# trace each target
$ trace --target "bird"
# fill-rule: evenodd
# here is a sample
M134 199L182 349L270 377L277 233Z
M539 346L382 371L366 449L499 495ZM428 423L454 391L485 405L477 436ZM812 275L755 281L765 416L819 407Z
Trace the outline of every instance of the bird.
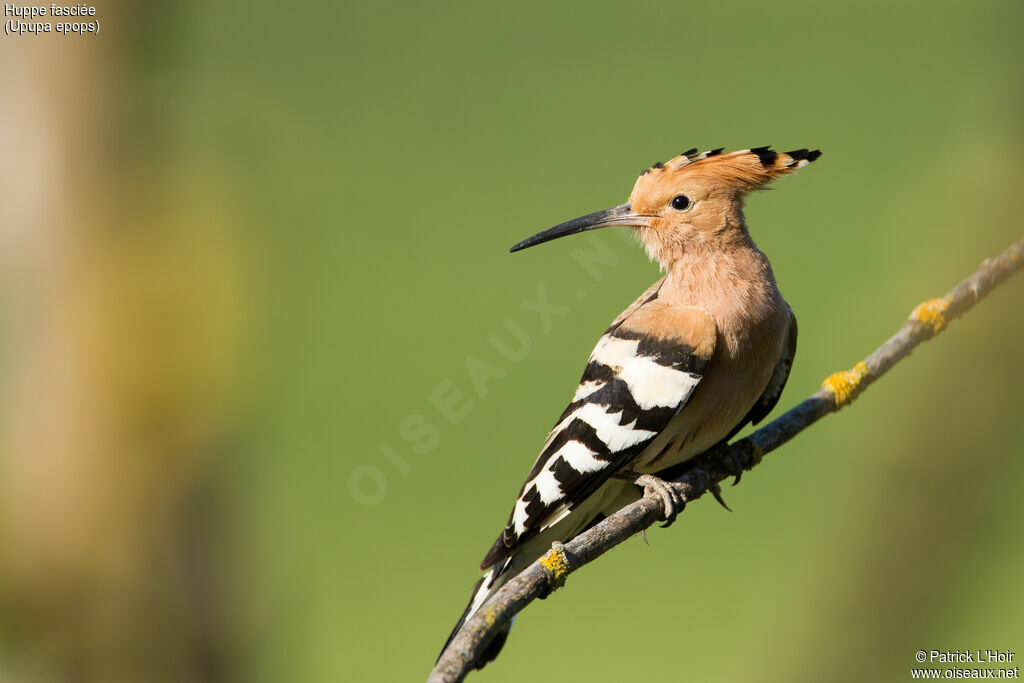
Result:
M797 347L797 321L779 289L769 261L752 240L743 210L746 195L819 159L821 150L799 149L783 153L764 146L732 152L690 150L641 172L626 203L553 226L512 246L511 253L569 235L611 226L628 226L665 274L611 322L590 355L572 399L550 431L519 492L505 526L479 565L483 575L474 587L470 601L441 651L441 656L466 622L501 586L559 542L567 541L642 495L657 495L663 500L665 525L671 524L682 503L677 492L664 481L683 473L694 457L734 437L746 424L758 424L776 405L789 377ZM494 638L473 664L478 670L495 659L505 643L511 623Z

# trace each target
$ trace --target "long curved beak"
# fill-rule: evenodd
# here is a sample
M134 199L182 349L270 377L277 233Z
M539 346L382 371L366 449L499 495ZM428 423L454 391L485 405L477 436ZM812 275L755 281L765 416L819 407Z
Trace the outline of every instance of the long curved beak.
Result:
M648 226L650 217L635 213L629 203L589 214L555 226L534 235L522 241L510 248L510 252L514 252L561 237L595 229L611 226L626 226L643 227Z

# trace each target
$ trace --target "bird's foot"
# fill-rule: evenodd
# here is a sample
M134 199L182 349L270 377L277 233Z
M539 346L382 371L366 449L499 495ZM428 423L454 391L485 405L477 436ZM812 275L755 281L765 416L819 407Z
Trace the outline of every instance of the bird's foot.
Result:
M742 476L745 471L743 464L740 458L732 452L727 442L723 440L719 442L709 449L697 459L699 465L710 463L717 460L723 465L729 476L734 477L733 486L737 485L740 481Z
M720 485L715 484L708 489L712 494L716 500L722 507L731 512L732 511L726 503L722 495L722 490Z
M686 501L680 490L673 484L650 474L633 474L629 479L635 484L643 489L645 497L658 497L663 503L665 523L661 525L663 529L671 526L679 513L685 508Z
M727 469L730 475L734 477L733 486L737 485L740 481L743 473L745 471L742 463L739 458L732 454L730 451L726 450L721 456L721 461Z

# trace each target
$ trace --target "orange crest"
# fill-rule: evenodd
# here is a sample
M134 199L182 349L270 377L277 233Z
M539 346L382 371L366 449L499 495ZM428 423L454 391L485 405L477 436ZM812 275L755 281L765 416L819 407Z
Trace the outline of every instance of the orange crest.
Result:
M699 153L696 149L688 150L664 164L657 164L641 173L634 190L652 188L660 184L674 184L682 179L728 186L744 192L755 190L780 177L798 169L817 159L822 153L817 150L800 149L782 153L774 151L768 146L722 154L722 148Z

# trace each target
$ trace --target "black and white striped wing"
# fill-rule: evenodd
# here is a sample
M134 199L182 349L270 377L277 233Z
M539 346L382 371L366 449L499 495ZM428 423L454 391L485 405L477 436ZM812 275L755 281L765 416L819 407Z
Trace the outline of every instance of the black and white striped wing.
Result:
M685 406L701 379L714 347L716 331L713 319L702 308L670 306L651 299L609 329L594 349L572 400L549 435L519 494L507 526L481 564L485 569L506 558L520 542L559 521L599 488L609 477L633 460Z

